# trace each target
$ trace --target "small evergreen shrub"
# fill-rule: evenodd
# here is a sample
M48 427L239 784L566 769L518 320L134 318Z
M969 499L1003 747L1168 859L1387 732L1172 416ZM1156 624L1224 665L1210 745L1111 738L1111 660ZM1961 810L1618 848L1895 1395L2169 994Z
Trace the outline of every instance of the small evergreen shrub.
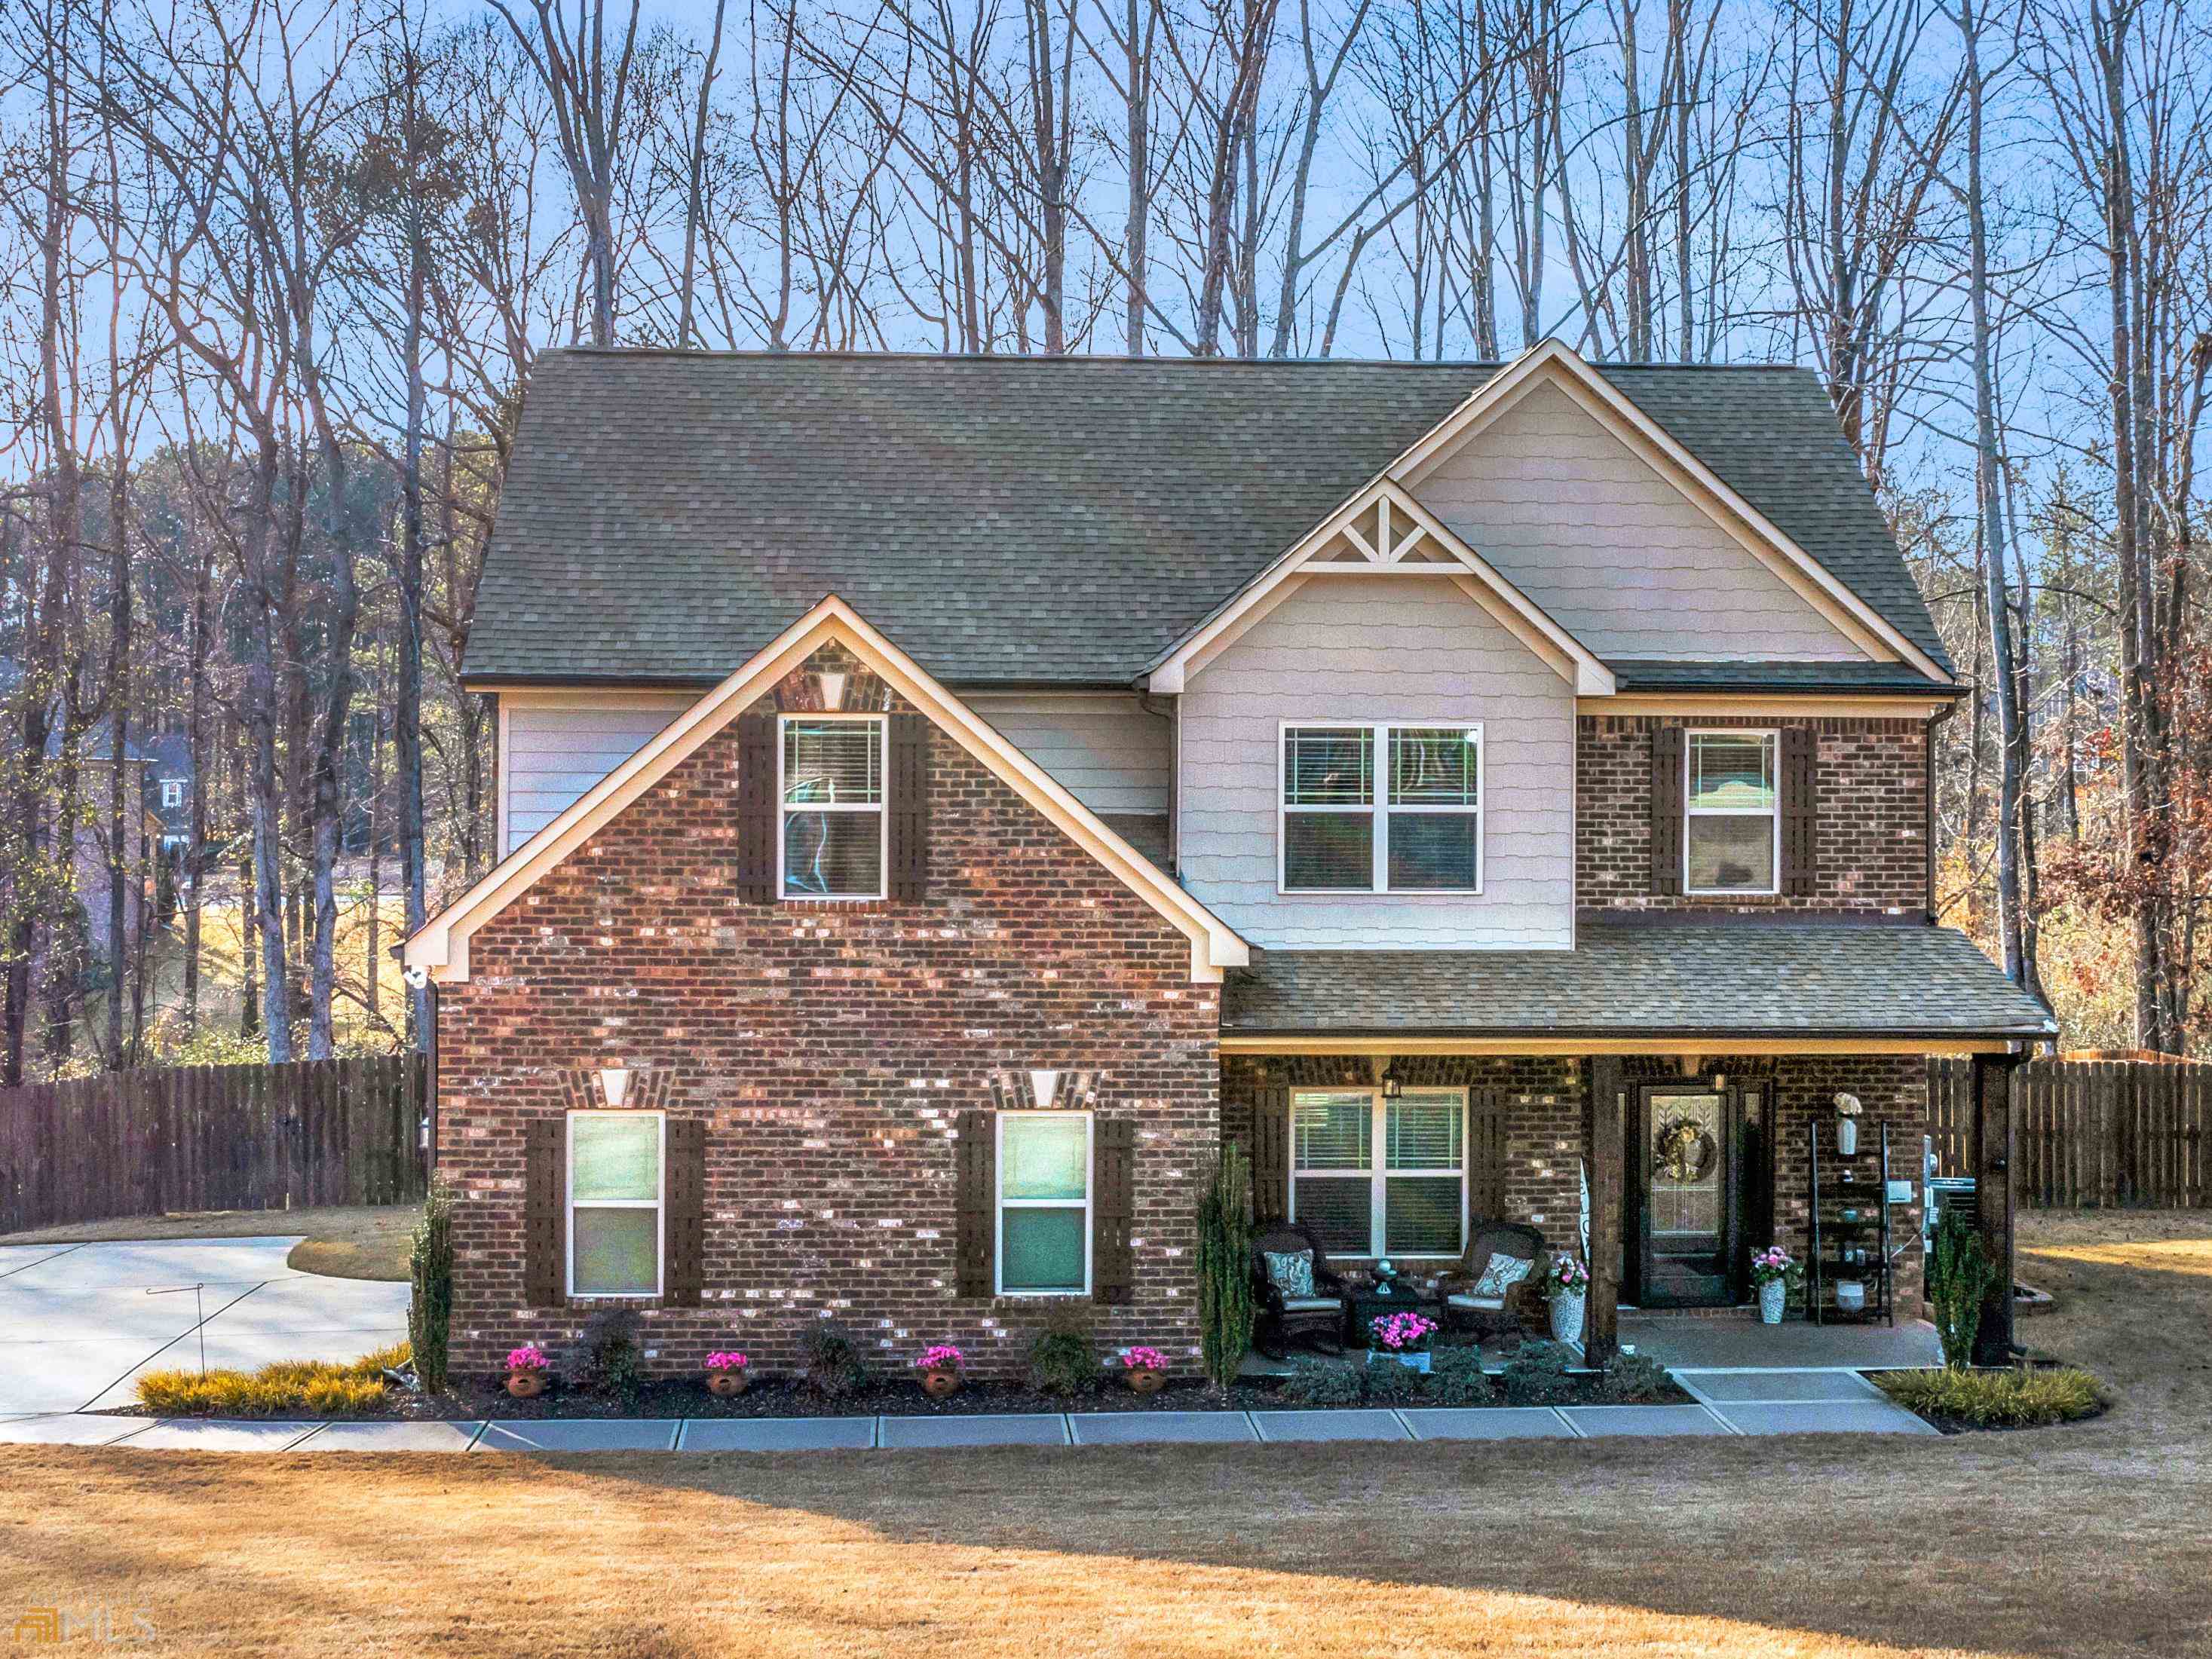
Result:
M857 1340L842 1327L830 1321L811 1327L802 1341L806 1361L803 1379L807 1387L824 1400L842 1399L856 1393L866 1385L866 1372Z
M1925 1292L1939 1335L1945 1367L1957 1370L1971 1364L1985 1299L2002 1275L1990 1260L1978 1237L1963 1212L1948 1209L1938 1228L1929 1252L1925 1277Z
M1056 1304L1047 1313L1047 1327L1032 1342L1029 1354L1030 1385L1042 1394L1064 1397L1086 1392L1098 1382L1100 1369L1087 1328L1079 1313L1068 1304Z
M2109 1402L2100 1380L2086 1371L2069 1367L2033 1367L2001 1370L1957 1370L1943 1369L1877 1374L1872 1380L1895 1402L1919 1414L1984 1428L2042 1427L2094 1415Z
M1494 1398L1495 1389L1491 1378L1483 1371L1480 1347L1464 1346L1434 1351L1425 1393L1428 1402L1441 1407L1470 1407L1487 1404Z
M627 1407L634 1407L641 1396L643 1353L638 1334L639 1317L632 1308L610 1308L593 1314L586 1321L578 1343L578 1359L571 1372L584 1387L614 1395Z
M1662 1398L1671 1388L1671 1376L1664 1366L1647 1356L1616 1353L1605 1367L1596 1390L1601 1399L1614 1404L1647 1403Z
M1574 1357L1571 1350L1559 1342L1524 1340L1505 1365L1501 1380L1508 1400L1516 1406L1536 1406L1559 1404L1572 1397L1576 1386L1568 1371Z
M1365 1398L1370 1404L1381 1407L1410 1404L1419 1397L1425 1379L1421 1374L1391 1359L1365 1366Z
M1224 1145L1201 1196L1197 1220L1201 1368L1216 1390L1224 1391L1234 1382L1251 1340L1256 1314L1252 1280L1252 1244L1255 1225L1250 1162L1243 1148L1233 1140Z
M384 1405L387 1392L383 1370L407 1364L410 1357L408 1345L402 1344L368 1354L349 1364L291 1361L276 1363L250 1373L228 1369L206 1372L167 1370L146 1373L138 1379L139 1401L149 1410L161 1415L276 1416L289 1413L340 1414L375 1410Z
M416 1376L427 1393L441 1394L447 1386L448 1341L453 1295L453 1258L451 1235L452 1190L444 1179L433 1179L425 1195L422 1215L414 1234L410 1255L411 1297L409 1315L409 1331Z
M1291 1375L1281 1383L1279 1395L1287 1404L1315 1407L1357 1406L1363 1398L1363 1378L1358 1367L1314 1357L1301 1357L1294 1361Z

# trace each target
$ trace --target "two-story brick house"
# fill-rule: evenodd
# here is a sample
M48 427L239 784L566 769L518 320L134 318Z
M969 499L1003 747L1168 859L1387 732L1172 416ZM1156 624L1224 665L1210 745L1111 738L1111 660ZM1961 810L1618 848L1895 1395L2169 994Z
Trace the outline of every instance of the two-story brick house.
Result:
M1453 1258L1482 1218L1518 1218L1576 1249L1588 1190L1594 1351L1613 1341L1616 1306L1737 1303L1753 1244L1805 1239L1808 1133L1848 1091L1916 1175L1927 1054L1982 1055L1995 1114L2011 1050L2053 1030L2047 1012L1930 915L1930 733L1963 692L1816 380L1795 369L1593 366L1551 344L1503 366L556 352L530 392L479 598L468 683L498 698L501 865L407 945L437 984L438 1165L458 1187L457 1364L483 1370L521 1340L557 1340L610 1301L643 1307L664 1369L736 1341L771 1365L791 1362L807 1323L832 1314L896 1349L947 1338L1008 1369L1055 1298L1091 1304L1100 1339L1193 1349L1196 1193L1224 1137L1252 1148L1262 1209L1306 1221L1343 1257ZM1698 1155L1664 1162L1653 1137L1687 1131Z

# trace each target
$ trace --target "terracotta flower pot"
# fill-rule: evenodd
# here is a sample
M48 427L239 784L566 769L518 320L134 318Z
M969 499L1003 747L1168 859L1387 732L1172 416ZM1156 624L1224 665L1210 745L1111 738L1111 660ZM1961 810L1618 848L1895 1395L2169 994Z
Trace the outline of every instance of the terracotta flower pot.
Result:
M1140 1367L1131 1369L1127 1372L1130 1390L1141 1396L1148 1396L1158 1393L1164 1387L1165 1376L1164 1371L1157 1368Z
M930 1369L921 1374L921 1385L931 1397L941 1400L950 1398L959 1390L962 1380L959 1371L946 1369Z
M708 1373L707 1385L711 1394L720 1398L733 1398L744 1394L749 1384L749 1374L742 1370L723 1370Z
M543 1392L545 1380L543 1373L537 1370L516 1370L509 1374L506 1384L506 1389L512 1397L526 1400L536 1397Z

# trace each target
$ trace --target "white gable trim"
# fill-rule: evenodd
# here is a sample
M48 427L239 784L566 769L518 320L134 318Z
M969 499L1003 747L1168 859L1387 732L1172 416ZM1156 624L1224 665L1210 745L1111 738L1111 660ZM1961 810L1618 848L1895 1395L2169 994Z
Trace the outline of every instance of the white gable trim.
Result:
M1937 663L1721 478L1569 347L1549 338L1527 352L1472 394L1462 405L1390 465L1384 476L1409 488L1418 487L1449 455L1541 384L1557 386L1856 646L1876 660L1904 660L1942 685L1954 682Z
M1310 580L1329 576L1446 582L1466 592L1555 670L1582 696L1604 696L1614 691L1614 677L1606 665L1449 527L1399 485L1385 477L1370 483L1343 503L1152 669L1148 689L1159 695L1180 694L1190 677ZM1356 552L1353 559L1323 559L1321 555L1341 539ZM1370 514L1377 515L1376 537L1371 541L1362 526Z
M794 668L828 642L840 642L1191 940L1193 982L1219 982L1224 968L1245 964L1249 951L1243 940L838 598L831 594L538 832L406 942L404 961L443 983L469 979L469 939Z

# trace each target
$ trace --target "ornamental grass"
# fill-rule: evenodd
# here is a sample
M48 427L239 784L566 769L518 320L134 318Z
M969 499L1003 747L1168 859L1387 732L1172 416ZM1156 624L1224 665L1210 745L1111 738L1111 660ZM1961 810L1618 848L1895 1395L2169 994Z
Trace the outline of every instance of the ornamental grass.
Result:
M409 1345L403 1343L373 1352L345 1364L324 1361L279 1361L252 1372L221 1369L202 1373L180 1370L148 1372L137 1380L139 1401L143 1408L160 1415L276 1416L289 1413L333 1414L380 1408L387 1398L383 1370L405 1365L411 1356Z
M1922 1415L1986 1428L2043 1427L2095 1415L2109 1402L2102 1384L2089 1372L2069 1367L2029 1367L2017 1370L1933 1370L1883 1373L1872 1378L1895 1402Z

